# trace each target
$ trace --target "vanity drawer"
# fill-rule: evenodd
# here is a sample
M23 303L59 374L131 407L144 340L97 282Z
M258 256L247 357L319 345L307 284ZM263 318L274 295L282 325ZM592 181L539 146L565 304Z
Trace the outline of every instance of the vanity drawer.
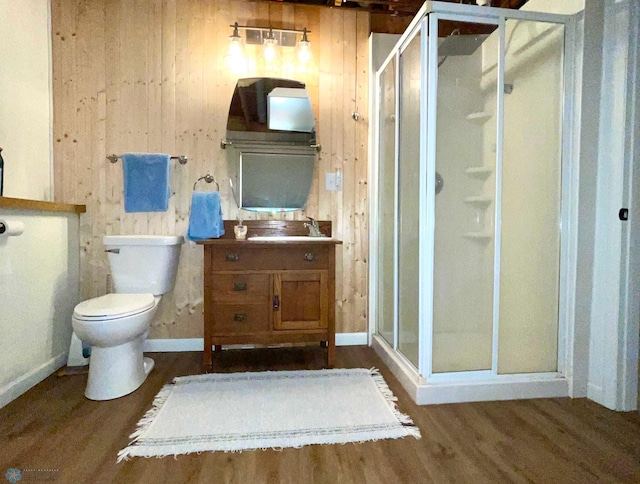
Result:
M215 303L265 303L269 300L271 288L271 278L269 274L257 274L249 273L245 274L225 273L217 273L212 276L212 298Z
M242 247L216 248L211 255L211 266L213 271L236 271L251 270L255 271L266 270L291 270L320 269L329 267L329 249L325 246L310 244L302 246L297 244L296 245L277 247L260 247L248 248Z
M212 327L213 334L246 334L258 332L266 332L270 331L270 307L265 304L213 304L213 313L214 323Z

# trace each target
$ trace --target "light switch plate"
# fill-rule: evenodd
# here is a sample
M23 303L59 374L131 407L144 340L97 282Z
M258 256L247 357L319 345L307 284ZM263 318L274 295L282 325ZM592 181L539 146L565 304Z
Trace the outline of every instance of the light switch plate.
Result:
M338 171L334 173L326 173L326 190L331 191L342 191L342 172Z
M331 191L335 191L337 190L336 185L336 177L335 173L326 173L326 190Z

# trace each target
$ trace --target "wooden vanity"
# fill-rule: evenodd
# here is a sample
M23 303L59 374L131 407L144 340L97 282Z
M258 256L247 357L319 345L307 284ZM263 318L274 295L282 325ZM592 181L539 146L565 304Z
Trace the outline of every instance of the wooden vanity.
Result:
M258 344L267 345L287 343L316 342L327 347L327 367L333 367L335 351L335 246L342 243L331 238L331 222L319 222L320 231L328 237L291 240L250 240L255 236L306 236L309 232L302 221L245 221L248 228L247 240L235 240L233 228L237 221L225 221L225 234L222 238L199 241L204 247L204 366L206 371L212 368L214 352L219 353L222 345L241 344Z

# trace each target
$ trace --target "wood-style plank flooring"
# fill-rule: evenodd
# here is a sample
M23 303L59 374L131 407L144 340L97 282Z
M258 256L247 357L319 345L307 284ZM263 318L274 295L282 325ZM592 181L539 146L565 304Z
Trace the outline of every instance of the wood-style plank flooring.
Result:
M155 354L156 367L143 386L131 395L113 401L95 402L83 398L86 375L50 377L0 411L0 473L3 478L7 468L53 470L25 473L25 477L47 477L63 483L184 483L314 483L531 482L640 482L640 416L636 413L616 413L585 399L572 400L567 398L422 406L416 406L373 351L366 347L339 347L337 351L337 367L378 367L398 399L399 410L410 415L421 430L422 440L412 438L340 445L309 446L298 449L247 451L239 453L206 453L164 458L136 458L116 465L116 453L130 442L129 436L161 387L176 376L200 373L202 353L175 353ZM251 371L320 368L324 358L323 350L316 348L294 348L283 350L241 350L225 352L218 361L216 371Z

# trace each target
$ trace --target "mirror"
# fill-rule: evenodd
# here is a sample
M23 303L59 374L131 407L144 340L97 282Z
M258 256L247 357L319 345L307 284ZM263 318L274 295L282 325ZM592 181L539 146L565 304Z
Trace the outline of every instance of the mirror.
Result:
M227 150L231 188L238 207L245 210L258 211L291 211L304 209L310 192L316 154L315 122L310 100L304 84L294 80L271 78L238 79L230 105L226 134L227 138L222 144Z

